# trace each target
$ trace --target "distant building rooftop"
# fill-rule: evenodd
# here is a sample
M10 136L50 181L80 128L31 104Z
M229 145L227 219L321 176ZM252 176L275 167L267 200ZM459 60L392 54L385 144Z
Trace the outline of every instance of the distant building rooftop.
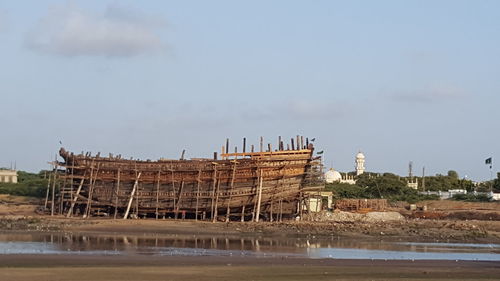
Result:
M7 183L16 183L18 182L18 178L17 171L15 170L0 168L0 182Z

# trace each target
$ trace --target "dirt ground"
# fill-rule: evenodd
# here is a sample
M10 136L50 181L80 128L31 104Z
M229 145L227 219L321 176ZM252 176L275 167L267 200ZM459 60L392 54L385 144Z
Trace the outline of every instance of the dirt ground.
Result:
M42 259L32 255L20 255L18 256L0 256L0 280L51 280L55 281L62 280L175 280L294 280L445 280L497 280L500 275L500 265L494 262L452 261L407 261L335 260L290 258L286 259L272 258L207 257L159 257L137 256L129 257L87 256L74 256L54 255L46 256Z
M455 261L396 261L374 260L339 260L325 259L241 257L149 256L48 255L0 255L0 280L76 280L185 280L335 280L497 280L500 275L500 262ZM332 236L366 239L411 241L431 241L500 243L500 220L478 216L483 212L499 212L500 203L473 203L433 201L426 202L427 213L435 212L453 214L456 218L440 216L436 219L413 217L402 207L398 210L406 216L402 221L381 221L349 222L325 221L319 222L297 221L286 221L281 223L263 222L258 223L246 222L217 223L175 220L115 220L104 218L83 219L79 218L68 219L62 216L51 216L36 214L38 200L1 195L0 200L0 230L10 232L58 232L156 235L186 234L256 236ZM471 212L464 218L456 215L461 212Z
M389 240L466 242L500 243L500 219L484 217L484 213L500 213L500 202L488 203L480 203L449 201L426 201L416 204L420 209L426 205L428 210L411 212L402 206L390 210L397 210L404 215L405 219L398 221L285 221L281 223L271 222L244 222L216 223L187 220L159 220L147 219L129 220L101 218L93 218L89 219L75 218L68 219L63 216L52 216L36 214L35 210L39 208L40 200L6 195L0 195L0 229L18 231L56 231L97 232L166 234L179 233L229 234L248 235L279 235L296 236L319 235L369 238ZM437 213L437 217L430 216Z

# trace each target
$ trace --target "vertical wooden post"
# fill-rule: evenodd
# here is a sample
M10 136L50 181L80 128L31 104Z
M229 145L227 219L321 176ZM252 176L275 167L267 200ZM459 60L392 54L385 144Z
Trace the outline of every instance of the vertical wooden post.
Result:
M243 153L246 153L246 138L243 138Z
M213 177L212 182L212 186L211 203L211 218L213 221L214 217L214 212L215 196L217 180L217 168L216 163L213 163L214 167Z
M260 152L263 152L263 138L261 135L260 140Z
M66 168L62 188L61 185L59 189L60 193L59 197L60 201L59 208L59 214L62 215L63 213L63 206L64 196L66 192L67 176L67 170Z
M295 150L295 146L293 142L293 138L291 138L292 142L291 141L292 146L292 150Z
M160 181L161 177L161 168L158 172L157 186L156 191L156 205L155 216L156 220L158 220L159 200Z
M214 223L217 219L218 213L218 204L219 194L220 182L220 178L217 182L217 184L215 200L214 215L212 223L213 221Z
M279 221L282 222L283 208L283 199L281 198L279 202L280 213L279 214Z
M176 206L176 193L175 186L174 175L174 171L172 167L171 168L171 177L173 197L173 210L175 214Z
M257 210L255 216L255 221L258 222L259 222L260 213L261 205L262 194L263 180L263 171L261 168L260 172L259 187L258 195L257 208Z
M237 162L235 158L233 168L230 185L229 196L227 205L226 218L226 222L229 222L230 209L230 205L232 197L232 195L234 184L236 170L236 166Z
M46 191L46 195L44 209L45 210L47 209L48 201L50 192L51 180L52 175L49 172L47 187Z
M52 191L51 200L52 198L51 207L51 216L55 215L54 214L55 202L55 187L57 179L57 161L54 165L54 171L52 187Z
M271 199L270 206L270 221L273 222L273 199Z
M67 213L66 217L68 217L72 216L72 214L74 206L75 205L78 198L80 192L82 188L85 178L85 172L84 175L80 182L79 187L78 187L75 195L71 203L71 205Z
M114 219L118 218L117 217L118 210L119 198L120 180L121 175L121 171L122 170L118 169L117 174L117 180L116 189L115 202Z
M139 179L141 175L141 173L140 171L136 177L136 178L132 191L130 195L128 204L127 205L126 211L124 215L123 219L127 219L129 214L129 213L132 203L136 189L138 185Z
M97 179L100 167L100 162L99 164L98 162L96 171L94 175L94 179L92 182L92 178L91 178L89 190L87 206L85 211L84 218L89 217L91 212L91 208L92 202L93 193L95 185L95 183Z
M199 198L199 197L201 181L201 168L198 173L197 182L196 202L195 215L195 219L197 222L198 218L198 214Z
M245 210L245 205L242 206L241 218L241 222L244 222Z
M177 201L176 210L174 216L175 214L175 219L179 218L178 217L178 214L180 209L180 205L182 193L184 185L184 180L181 180L181 185L179 191L179 193Z
M73 193L74 189L73 191L74 185L74 158L72 158L71 175L71 179L70 196L70 205L73 200L73 195L74 195Z
M225 152L226 154L229 153L229 138L227 138L226 141L226 148L225 146L226 151Z

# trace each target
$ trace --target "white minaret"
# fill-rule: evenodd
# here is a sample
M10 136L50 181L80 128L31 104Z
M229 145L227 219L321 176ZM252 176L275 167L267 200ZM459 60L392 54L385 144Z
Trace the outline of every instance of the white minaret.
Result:
M355 165L356 163L356 175L358 175L358 176L364 173L365 169L365 165L364 167L365 162L365 158L364 154L360 151L356 156Z

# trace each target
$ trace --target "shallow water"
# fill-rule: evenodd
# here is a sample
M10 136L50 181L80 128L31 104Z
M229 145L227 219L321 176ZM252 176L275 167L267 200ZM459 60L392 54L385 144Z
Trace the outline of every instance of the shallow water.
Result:
M0 233L0 254L65 254L88 255L143 255L166 256L240 256L273 257L293 256L315 258L413 260L425 259L446 260L477 260L500 261L500 244L446 243L387 242L377 241L363 241L335 237L329 238L302 238L268 237L258 238L219 236L213 237L190 235L174 235L158 237L150 236L110 235L55 234L33 233L22 234Z

